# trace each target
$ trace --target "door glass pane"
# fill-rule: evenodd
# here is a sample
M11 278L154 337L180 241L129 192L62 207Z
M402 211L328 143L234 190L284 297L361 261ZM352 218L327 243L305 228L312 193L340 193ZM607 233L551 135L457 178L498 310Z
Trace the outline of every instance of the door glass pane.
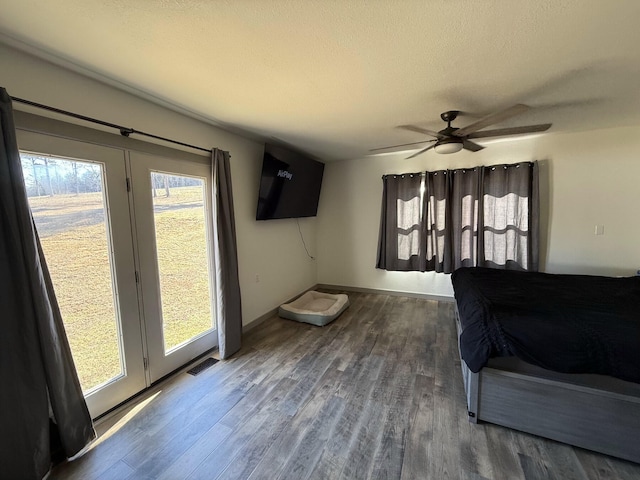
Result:
M81 385L85 394L123 374L119 321L115 300L109 230L107 223L103 179L103 164L22 153L21 159L30 205L52 280Z
M209 256L208 252L206 212L204 200L205 184L203 179L152 172L151 177L156 241L165 353L210 330L215 327L210 290Z

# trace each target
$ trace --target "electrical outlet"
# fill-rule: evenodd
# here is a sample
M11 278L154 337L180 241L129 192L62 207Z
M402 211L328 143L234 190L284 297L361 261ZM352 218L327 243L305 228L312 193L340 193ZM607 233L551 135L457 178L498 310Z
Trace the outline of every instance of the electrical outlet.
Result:
M255 282L258 283L260 282L260 275L256 273L255 276Z
M595 235L604 235L604 225L595 225Z

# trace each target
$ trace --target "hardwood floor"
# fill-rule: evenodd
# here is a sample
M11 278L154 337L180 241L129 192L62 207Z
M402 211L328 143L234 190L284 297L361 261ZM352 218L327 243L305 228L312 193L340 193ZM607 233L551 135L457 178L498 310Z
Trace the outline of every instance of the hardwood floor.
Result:
M352 306L333 323L324 327L315 327L274 317L245 335L242 351L229 360L219 362L195 377L182 373L149 391L118 415L99 427L100 438L84 456L55 468L50 479L279 479L349 479L372 478L401 479L640 479L640 465L627 462L489 424L471 425L467 420L453 316L453 304L403 297L348 292Z

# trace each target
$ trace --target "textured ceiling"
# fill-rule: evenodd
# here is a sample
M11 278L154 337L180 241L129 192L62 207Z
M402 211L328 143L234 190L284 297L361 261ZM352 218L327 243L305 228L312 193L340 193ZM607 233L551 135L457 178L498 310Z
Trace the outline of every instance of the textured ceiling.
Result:
M395 129L400 124L415 124L438 130L444 126L438 114L454 108L465 112L453 125L462 126L481 116L516 103L526 103L534 109L499 126L552 122L551 132L585 130L640 123L640 0L430 0L307 0L171 0L0 0L0 33L58 58L61 64L73 64L231 129L242 129L265 138L275 137L326 160L361 157L374 147L423 140L421 134Z

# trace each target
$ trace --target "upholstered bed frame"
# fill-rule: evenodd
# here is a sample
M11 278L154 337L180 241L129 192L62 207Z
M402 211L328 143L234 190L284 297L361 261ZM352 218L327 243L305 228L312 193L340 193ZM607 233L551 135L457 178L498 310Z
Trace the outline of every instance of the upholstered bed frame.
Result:
M488 365L474 374L461 358L462 372L467 401L469 420L474 423L481 421L497 424L609 455L640 463L640 385L601 375L557 373L526 363L514 357L491 359ZM456 307L456 320L459 338L461 331L459 316Z

